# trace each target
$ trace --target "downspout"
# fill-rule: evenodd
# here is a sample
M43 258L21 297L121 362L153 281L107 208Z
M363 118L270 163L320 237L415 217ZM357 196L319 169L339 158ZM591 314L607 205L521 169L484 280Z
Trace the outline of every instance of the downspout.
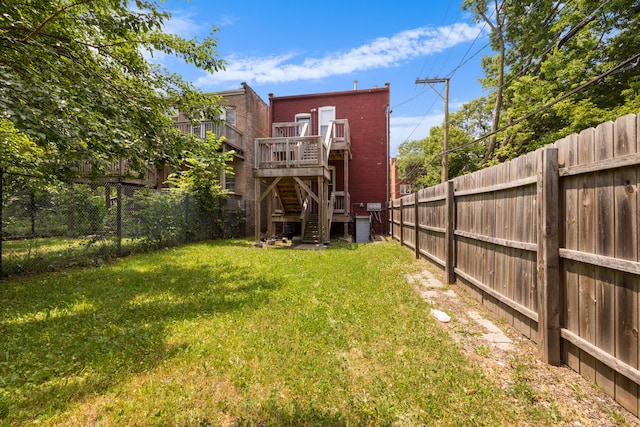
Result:
M389 215L388 206L390 198L390 185L389 181L390 177L389 173L390 165L390 116L391 112L389 103L388 102L385 108L386 120L386 199L385 206L387 209L385 217L386 223L384 226L388 233L388 223Z
M272 99L274 95L273 93L269 93L268 95L269 99L269 125L268 123L269 129L269 137L273 137L272 133L273 117L273 103Z

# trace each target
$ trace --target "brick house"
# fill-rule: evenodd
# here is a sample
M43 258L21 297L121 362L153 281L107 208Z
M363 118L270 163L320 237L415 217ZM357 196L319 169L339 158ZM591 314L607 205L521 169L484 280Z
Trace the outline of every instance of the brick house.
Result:
M258 138L255 142L255 167L256 211L260 211L259 201L264 200L267 204L267 224L263 224L258 215L255 224L256 240L260 239L260 232L264 230L269 237L282 233L303 236L303 241L328 242L332 233L347 235L355 231L354 218L368 218L371 230L377 234L387 233L386 204L389 199L389 111L390 92L389 83L382 88L278 97L269 95L271 134L269 138ZM266 186L263 192L260 183Z
M396 157L392 157L390 160L390 170L391 200L394 200L411 193L411 185L406 181L401 178L399 174L399 170Z
M255 213L255 182L253 178L254 154L254 148L253 141L257 138L267 137L269 133L269 107L249 85L243 82L240 89L217 92L222 98L221 104L223 108L222 120L220 124L209 121L203 121L199 126L194 126L181 115L178 116L176 126L184 132L196 134L204 138L207 131L212 131L218 136L225 136L225 143L222 150L233 150L235 154L231 165L235 174L221 176L221 185L230 192L228 203L228 209L244 208L246 217L245 230L246 235L254 235Z

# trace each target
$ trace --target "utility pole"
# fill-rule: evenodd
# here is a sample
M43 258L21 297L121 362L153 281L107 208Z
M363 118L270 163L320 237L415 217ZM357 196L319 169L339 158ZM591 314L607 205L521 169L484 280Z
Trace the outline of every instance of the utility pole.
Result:
M441 182L445 182L448 181L448 135L449 126L448 109L449 87L449 78L427 78L423 79L416 79L415 84L428 84L444 101L444 136L442 158L442 171ZM445 93L443 97L432 85L436 83L445 83Z

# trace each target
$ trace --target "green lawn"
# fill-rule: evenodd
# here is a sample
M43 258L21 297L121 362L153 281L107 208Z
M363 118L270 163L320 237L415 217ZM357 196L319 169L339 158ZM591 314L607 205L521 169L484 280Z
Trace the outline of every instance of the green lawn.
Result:
M0 424L5 425L262 425L552 425L554 416L549 410L527 411L530 401L519 401L517 395L493 381L463 355L454 342L435 324L427 306L405 281L404 274L415 270L411 253L394 242L363 245L338 245L318 252L277 248L254 249L249 241L237 240L185 246L119 260L115 265L0 281Z
M77 267L98 265L117 257L117 239L112 235L98 237L92 236L79 238L55 237L13 240L2 241L2 261L3 275L7 277L23 274L39 273ZM126 255L136 251L142 252L147 251L158 245L143 239L122 238L121 243L121 254Z

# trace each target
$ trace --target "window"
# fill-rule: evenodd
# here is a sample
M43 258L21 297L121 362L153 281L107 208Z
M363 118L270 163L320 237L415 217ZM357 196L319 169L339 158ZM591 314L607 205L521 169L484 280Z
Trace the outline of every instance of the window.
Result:
M311 135L311 115L308 113L300 113L295 115L295 122L298 123L307 123L308 126L306 135L302 135L302 136ZM302 127L296 129L296 136L301 136L300 133L302 129Z
M234 107L224 107L221 113L220 118L220 119L225 121L230 125L235 127L236 125L236 111Z
M411 193L411 188L410 184L400 184L400 194L402 195L406 195Z
M221 174L222 182L222 186L228 191L232 193L236 192L235 191L235 173L230 173L225 171L226 170L222 169ZM234 171L235 172L235 168L231 166Z
M326 137L329 125L331 121L335 120L336 116L335 106L327 106L318 108L318 121L320 134L323 138Z

